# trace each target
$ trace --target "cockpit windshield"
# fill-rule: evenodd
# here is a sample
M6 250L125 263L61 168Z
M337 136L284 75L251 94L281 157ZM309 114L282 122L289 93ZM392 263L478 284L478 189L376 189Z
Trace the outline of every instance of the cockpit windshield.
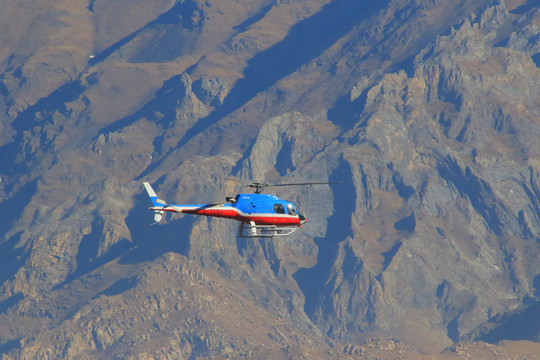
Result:
M287 204L287 208L288 214L292 216L296 215L296 212L293 205L291 204Z
M306 218L303 212L297 207L296 210L298 214L300 220L303 224L306 220Z

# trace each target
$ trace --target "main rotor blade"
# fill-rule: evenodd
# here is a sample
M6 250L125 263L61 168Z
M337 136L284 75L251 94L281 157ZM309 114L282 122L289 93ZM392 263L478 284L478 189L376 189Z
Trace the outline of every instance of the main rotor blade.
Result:
M255 193L259 194L267 187L288 186L303 186L321 184L340 184L343 182L316 182L294 183L271 184L258 182L254 182L254 183L244 186L247 187L253 188L255 189Z
M343 182L308 182L304 183L293 183L275 184L264 184L267 186L302 186L307 185L326 184L340 184Z
M248 185L244 185L244 187L257 188L271 187L282 186L304 186L308 185L325 184L340 184L343 182L308 182L304 183L286 183L280 184L260 183L253 183Z

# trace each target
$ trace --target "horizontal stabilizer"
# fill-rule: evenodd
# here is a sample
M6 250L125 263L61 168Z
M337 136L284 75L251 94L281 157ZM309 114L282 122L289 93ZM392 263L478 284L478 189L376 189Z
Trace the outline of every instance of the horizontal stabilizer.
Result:
M155 211L154 218L154 224L158 223L162 220L163 214L165 212L161 211Z

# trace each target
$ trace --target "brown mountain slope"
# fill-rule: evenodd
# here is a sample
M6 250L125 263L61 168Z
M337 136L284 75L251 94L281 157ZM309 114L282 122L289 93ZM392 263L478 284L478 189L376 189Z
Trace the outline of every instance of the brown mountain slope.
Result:
M536 328L516 337L503 314L534 310L538 302L540 212L538 67L540 12L534 1L380 1L224 1L130 2L92 1L6 2L1 5L0 20L14 31L0 33L0 111L0 350L5 358L198 358L344 358L534 358L539 345L531 342L459 343L460 339L537 340ZM241 190L237 184L252 181L340 181L341 185L279 190L279 196L295 202L308 213L309 223L288 239L237 239L237 224L225 220L177 216L153 227L141 181L151 181L162 198L176 202L216 202Z

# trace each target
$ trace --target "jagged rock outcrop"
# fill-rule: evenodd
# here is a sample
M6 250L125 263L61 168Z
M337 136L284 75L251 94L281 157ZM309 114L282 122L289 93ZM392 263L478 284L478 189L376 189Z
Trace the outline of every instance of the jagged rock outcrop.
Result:
M207 105L212 106L217 106L222 104L229 90L227 85L225 81L219 78L210 78L203 75L194 85L194 91L196 95L201 101Z

